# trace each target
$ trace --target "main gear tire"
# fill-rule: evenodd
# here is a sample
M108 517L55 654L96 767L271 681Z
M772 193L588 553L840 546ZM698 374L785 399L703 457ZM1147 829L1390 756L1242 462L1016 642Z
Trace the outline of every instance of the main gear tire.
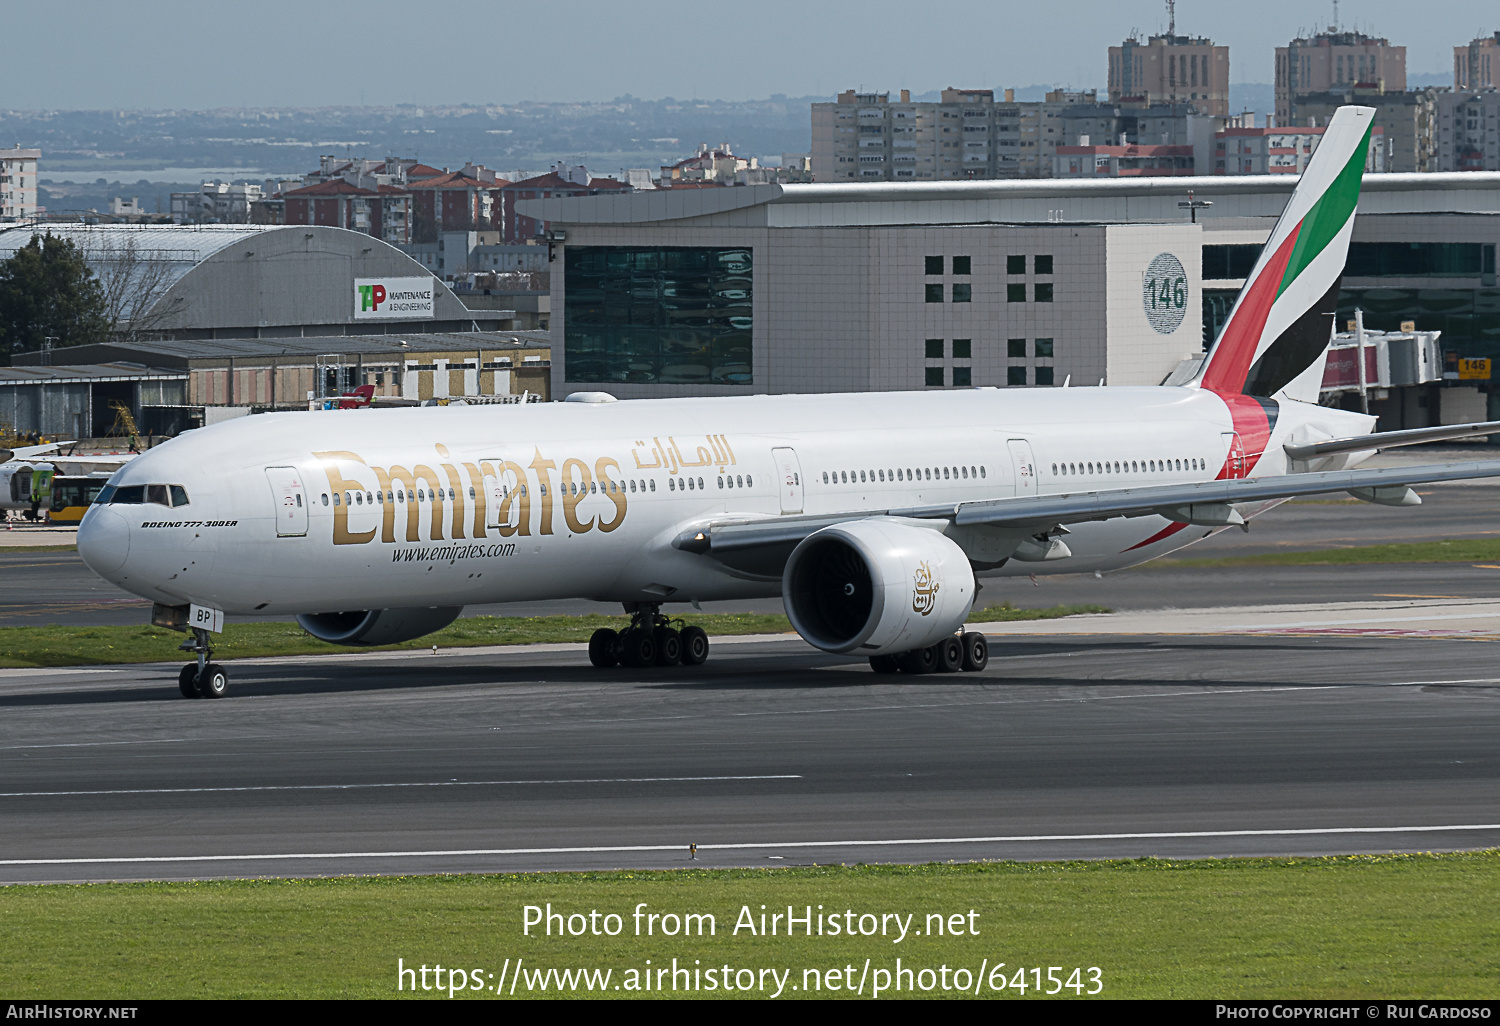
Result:
M680 635L682 644L681 659L683 665L700 665L707 661L709 654L709 638L705 631L697 626L688 626L682 630Z
M675 666L681 662L683 653L683 646L680 632L670 627L657 627L654 632L654 638L656 646L655 665L664 666Z
M893 674L898 672L900 668L900 660L898 656L889 654L870 656L869 661L872 671L878 674Z
M651 630L632 628L620 635L620 664L633 668L641 668L653 665L656 659L657 651L655 639Z
M937 668L939 672L946 673L958 672L962 669L963 661L963 645L958 637L952 635L942 639L933 646L937 656Z
M908 651L900 656L900 665L903 672L913 675L919 675L933 672L937 669L938 659L936 645Z
M963 659L963 671L974 672L985 670L989 658L987 636L978 632L968 632L962 635Z
M615 666L619 661L618 647L619 643L619 633L609 628L600 628L591 635L588 646L589 659L592 665L599 668L609 668Z

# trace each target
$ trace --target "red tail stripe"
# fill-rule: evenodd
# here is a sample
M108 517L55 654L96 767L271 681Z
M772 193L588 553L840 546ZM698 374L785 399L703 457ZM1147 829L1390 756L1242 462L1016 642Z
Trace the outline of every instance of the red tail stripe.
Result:
M1235 432L1239 435L1244 451L1244 462L1243 473L1238 475L1231 472L1232 452L1226 455L1225 463L1216 478L1222 480L1237 476L1249 476L1269 443L1272 429L1267 411L1260 401L1254 398L1238 394L1219 394L1229 411Z
M1242 393L1270 311L1278 296L1279 288L1303 224L1299 223L1287 237L1255 280L1251 283L1238 308L1211 353L1202 386L1225 395Z

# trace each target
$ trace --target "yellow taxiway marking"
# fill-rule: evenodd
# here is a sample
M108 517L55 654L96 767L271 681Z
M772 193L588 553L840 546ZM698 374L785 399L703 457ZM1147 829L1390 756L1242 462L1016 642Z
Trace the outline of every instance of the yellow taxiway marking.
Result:
M1472 568L1495 569L1500 570L1500 565L1482 564L1473 564Z

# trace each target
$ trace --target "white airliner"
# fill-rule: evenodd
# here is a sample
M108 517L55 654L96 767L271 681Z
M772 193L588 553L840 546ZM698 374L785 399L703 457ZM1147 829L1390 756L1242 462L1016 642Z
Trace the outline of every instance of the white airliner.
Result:
M347 646L410 640L448 625L466 604L582 597L625 604L633 626L594 634L588 653L595 666L703 663L709 643L701 628L672 629L662 604L780 595L797 633L822 651L868 657L876 672L980 669L989 657L983 635L960 632L976 597L976 571L1002 576L1117 570L1172 551L1296 496L1342 490L1388 506L1418 503L1411 483L1500 475L1500 461L1384 470L1349 469L1378 448L1476 432L1495 423L1370 435L1374 417L1316 406L1374 110L1347 106L1335 115L1198 378L1185 386L796 395L616 402L596 392L551 405L261 415L191 431L122 467L81 522L77 549L96 573L157 604L152 621L192 632L179 684L184 696L222 697L228 678L209 650L226 614L293 614L312 636Z

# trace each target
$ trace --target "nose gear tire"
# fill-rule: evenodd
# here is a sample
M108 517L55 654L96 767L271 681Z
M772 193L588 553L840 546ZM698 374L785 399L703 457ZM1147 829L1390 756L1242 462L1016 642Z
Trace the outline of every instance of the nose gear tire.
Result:
M209 663L205 667L203 672L198 681L198 690L200 695L205 698L221 698L227 695L228 680L226 670L219 664Z
M196 664L185 664L179 674L179 689L184 698L201 698L197 685L198 668Z

